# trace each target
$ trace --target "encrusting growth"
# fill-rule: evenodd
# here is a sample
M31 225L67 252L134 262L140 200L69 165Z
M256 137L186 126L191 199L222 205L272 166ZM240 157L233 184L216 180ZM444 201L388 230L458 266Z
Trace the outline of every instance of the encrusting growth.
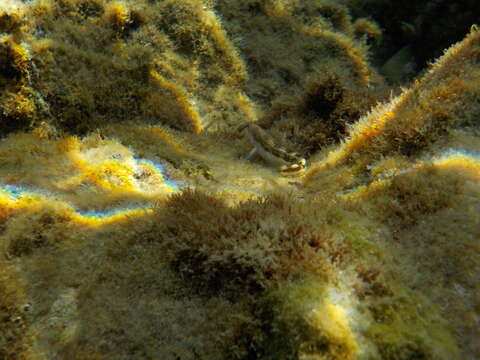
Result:
M480 145L478 118L480 111L480 33L476 27L405 90L388 87L368 59L383 34L370 18L356 18L346 4L357 0L131 0L9 0L22 8L0 4L0 185L0 359L263 360L478 360L479 259ZM277 171L238 159L249 151ZM298 182L281 175L298 175Z
M383 156L401 156L407 158L414 158L429 150L432 145L448 138L451 130L475 125L478 112L478 105L465 108L465 103L469 103L480 94L478 65L480 61L478 55L480 47L480 31L473 26L471 31L464 40L454 45L446 51L444 55L434 63L423 77L415 81L411 87L403 90L401 94L388 102L379 104L350 127L348 140L331 153L322 161L311 167L307 177L309 183L326 168L349 164L362 171Z

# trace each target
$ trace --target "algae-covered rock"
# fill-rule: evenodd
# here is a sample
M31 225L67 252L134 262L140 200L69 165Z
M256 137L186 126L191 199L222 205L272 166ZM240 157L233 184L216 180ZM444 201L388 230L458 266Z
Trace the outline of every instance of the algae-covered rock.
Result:
M377 2L314 0L181 1L40 0L0 4L0 213L0 359L117 359L217 360L229 359L348 360L479 359L478 345L480 202L480 146L478 120L480 33L476 27L410 84L406 76L403 90L388 86L376 69L396 44L383 44L393 39L389 29L365 10ZM257 150L306 158L306 171L284 175L252 153L245 121L258 122L270 146L254 145ZM413 51L392 64L393 76L417 53Z
M3 10L5 32L20 38L29 51L28 60L32 65L27 74L34 82L25 84L29 99L34 110L19 109L19 117L35 118L46 105L53 116L49 120L62 129L77 133L85 133L102 124L133 120L167 124L175 128L199 133L204 127L213 130L234 126L249 119L248 112L265 111L277 98L295 98L307 88L311 78L325 72L340 77L347 84L366 86L382 82L368 62L368 47L363 37L364 32L354 26L347 7L329 1L291 4L267 1L235 2L220 1L215 4L198 0L150 2L146 1L111 1L107 0L67 1L44 0L34 3L23 10L21 27L15 19L19 16L13 8ZM16 129L27 128L33 123L24 121L16 128L6 128L4 134ZM241 106L245 93L257 103ZM369 21L363 20L363 29Z
M320 279L305 279L300 281L280 284L279 288L266 297L267 301L264 315L268 323L269 330L262 345L263 359L320 359L324 358L331 359L357 359L359 354L359 348L353 333L351 319L341 304L335 304L335 299L332 299L332 289Z

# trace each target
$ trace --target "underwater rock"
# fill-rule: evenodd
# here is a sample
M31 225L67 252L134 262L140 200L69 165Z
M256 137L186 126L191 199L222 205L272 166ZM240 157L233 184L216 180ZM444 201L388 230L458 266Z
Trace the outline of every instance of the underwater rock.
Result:
M476 27L403 90L388 87L368 58L383 36L376 23L354 6L329 0L173 1L43 0L0 7L0 128L4 136L0 144L0 359L271 359L424 360L477 359L480 355L478 344L480 203L479 76L480 33ZM285 176L260 157L245 158L252 146L240 129L247 121L256 122L279 146L308 159L305 173Z

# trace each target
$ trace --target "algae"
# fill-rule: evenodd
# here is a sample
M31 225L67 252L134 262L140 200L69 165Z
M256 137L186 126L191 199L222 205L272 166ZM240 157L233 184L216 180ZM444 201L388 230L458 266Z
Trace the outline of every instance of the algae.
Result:
M14 1L0 5L0 211L0 359L332 359L478 359L478 343L479 290L480 148L478 117L480 33L468 14L461 16L466 0L450 11L469 25L444 42L437 34L423 31L434 17L441 29L449 29L443 1L396 4L393 17L382 1L280 0L184 0L180 1L40 0L33 2ZM245 159L251 144L239 129L247 121L257 122L281 147L300 150L307 161L306 173L286 178L257 158ZM406 45L410 51L401 60L392 56ZM417 44L426 39L430 40L422 53ZM440 57L425 68L424 60ZM441 55L443 48L459 40Z

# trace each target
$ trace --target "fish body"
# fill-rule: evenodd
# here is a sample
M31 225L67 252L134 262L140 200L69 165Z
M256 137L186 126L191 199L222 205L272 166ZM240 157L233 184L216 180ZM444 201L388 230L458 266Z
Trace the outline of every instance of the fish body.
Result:
M306 162L305 158L301 157L294 153L289 152L276 145L271 137L259 126L253 123L249 123L241 128L246 128L248 137L253 147L247 158L248 159L256 153L269 164L279 169L283 174L294 174L304 170L306 166Z

